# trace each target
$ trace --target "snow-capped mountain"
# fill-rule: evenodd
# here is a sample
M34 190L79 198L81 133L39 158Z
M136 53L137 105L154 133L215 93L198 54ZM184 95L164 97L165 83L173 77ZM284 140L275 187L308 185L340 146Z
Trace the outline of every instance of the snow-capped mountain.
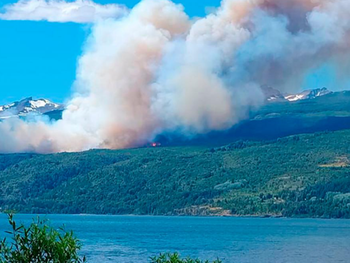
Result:
M29 114L29 113L38 114L43 114L57 110L63 110L64 106L61 104L54 103L46 99L40 99L34 100L34 99L30 97L17 102L12 103L7 105L0 106L0 118L7 118L15 116L25 116Z
M303 100L312 99L323 96L333 93L326 88L320 88L322 89L307 90L302 92L298 94L293 94L285 95L285 99L292 102L293 101Z
M283 94L279 91L276 89L269 87L262 87L262 89L265 95L267 101L272 102L277 102L286 101L293 102L301 100L306 100L313 99L330 94L334 93L326 88L323 88L310 90L306 90L300 93L294 94Z

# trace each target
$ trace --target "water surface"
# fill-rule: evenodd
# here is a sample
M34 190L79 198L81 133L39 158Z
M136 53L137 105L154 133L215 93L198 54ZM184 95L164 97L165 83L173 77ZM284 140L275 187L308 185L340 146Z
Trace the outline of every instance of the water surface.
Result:
M261 263L270 262L290 262L305 263L316 262L320 263L327 262L349 262L350 248L350 221L346 220L292 219L228 218L174 217L99 216L81 215L47 215L54 227L65 225L67 229L74 230L79 239L83 242L83 252L87 257L89 262L97 263L114 262L123 263L148 262L149 257L160 252L172 252L177 251L186 256L199 257L205 259L214 259L218 257L227 263L246 262L257 262ZM16 219L26 224L31 221L34 215L15 215ZM0 229L1 233L8 228L5 214L0 216Z

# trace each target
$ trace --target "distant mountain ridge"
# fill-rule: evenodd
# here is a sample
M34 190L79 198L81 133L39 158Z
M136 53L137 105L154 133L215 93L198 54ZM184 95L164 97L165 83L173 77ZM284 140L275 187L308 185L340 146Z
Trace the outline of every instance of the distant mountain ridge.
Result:
M10 118L16 116L25 116L31 113L38 114L48 114L51 112L64 110L65 106L62 104L55 103L47 99L34 99L31 97L22 100L5 105L0 106L0 119ZM308 100L334 93L326 88L322 88L309 90L306 90L300 93L292 94L283 94L278 90L268 86L263 86L262 89L268 102L293 102L301 100Z
M266 103L258 109L250 111L249 116L226 131L214 131L203 135L199 135L194 138L188 138L178 133L165 133L158 136L154 140L164 146L205 145L215 146L227 144L239 139L244 140L269 140L299 134L350 129L350 91L344 91L340 92L334 92L327 95L313 97L309 96L310 99L301 99L291 102L287 100L279 98L277 93L275 100ZM318 95L316 91L313 96Z
M263 86L262 89L265 95L267 101L272 102L281 102L286 101L293 102L301 100L304 100L315 99L315 98L327 95L334 93L333 92L324 87L325 88L312 89L303 91L299 93L293 94L283 94L278 90L271 87Z
M315 98L331 94L334 92L328 90L327 88L323 88L319 89L307 90L297 94L293 94L287 95L286 94L285 99L292 102L294 101L311 99L315 99Z
M37 99L35 100L31 97L22 100L5 105L0 106L0 118L5 119L3 118L8 118L16 116L25 116L31 113L36 114L47 114L47 113L59 110L63 110L64 109L64 105L62 104L58 104L46 99Z

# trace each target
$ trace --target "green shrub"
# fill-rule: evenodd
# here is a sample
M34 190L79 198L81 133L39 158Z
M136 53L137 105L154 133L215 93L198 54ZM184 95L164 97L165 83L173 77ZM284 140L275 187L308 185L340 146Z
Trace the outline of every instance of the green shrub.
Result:
M13 229L6 232L12 240L10 241L6 238L0 242L0 263L75 263L86 262L85 257L81 258L79 257L78 252L81 247L80 242L74 237L73 232L67 232L62 228L58 231L49 226L46 221L40 220L39 218L32 223L28 228L23 225L17 225L10 213L9 216L9 223Z
M159 256L153 257L151 259L151 263L210 263L207 259L207 261L202 261L198 259L184 258L183 260L178 253L170 254L172 253L168 253L166 254L160 254ZM222 263L221 262L220 260L216 260L211 263Z

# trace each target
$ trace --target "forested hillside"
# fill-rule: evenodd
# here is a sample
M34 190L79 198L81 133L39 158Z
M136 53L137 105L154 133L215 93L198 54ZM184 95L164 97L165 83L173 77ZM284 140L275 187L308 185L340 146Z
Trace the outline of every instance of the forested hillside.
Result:
M13 210L24 213L77 213L159 215L241 215L350 218L350 130L293 136L275 140L262 142L240 141L218 148L185 147L143 148L117 151L97 150L79 153L67 153L48 155L24 154L0 155L0 211Z

